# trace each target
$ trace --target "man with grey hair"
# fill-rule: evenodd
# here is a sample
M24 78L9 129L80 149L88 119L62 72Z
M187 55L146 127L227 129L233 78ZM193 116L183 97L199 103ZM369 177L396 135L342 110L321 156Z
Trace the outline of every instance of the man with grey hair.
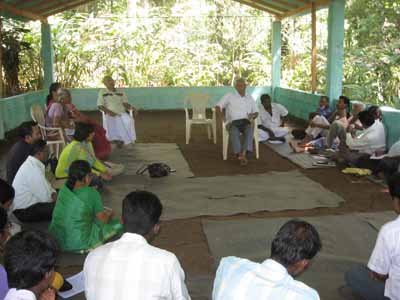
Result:
M128 103L128 98L124 92L115 88L115 82L111 76L105 76L103 79L103 83L107 88L100 90L97 102L98 108L104 113L103 118L103 126L107 133L107 139L112 142L116 143L120 148L123 145L134 143L136 139L136 135L134 121L127 112L127 111L132 109L136 114L136 109Z
M250 95L246 95L246 83L243 77L235 80L235 92L226 94L216 105L216 111L226 122L226 126L229 133L234 154L235 154L242 165L247 165L247 152L253 152L253 131L254 129L252 125L253 120L258 117L258 109L255 101ZM243 136L243 146L240 139L240 138L241 133Z

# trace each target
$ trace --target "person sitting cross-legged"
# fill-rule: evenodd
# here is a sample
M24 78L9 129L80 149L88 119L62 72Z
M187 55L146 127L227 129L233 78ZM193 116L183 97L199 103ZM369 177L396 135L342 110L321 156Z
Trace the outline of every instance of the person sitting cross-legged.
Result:
M15 191L15 197L12 206L13 214L22 222L32 222L47 221L51 220L52 214L57 196L56 192L52 187L50 183L46 178L45 173L45 163L48 158L48 150L46 142L42 140L37 140L32 146L31 154L21 166L18 171L15 177L12 185Z
M315 256L321 250L321 243L319 235L315 228L309 223L299 220L291 220L284 224L278 232L272 242L271 249L271 258L266 260L260 264L249 260L236 257L226 257L222 259L217 270L212 295L212 300L240 300L255 299L288 300L318 300L319 296L317 292L303 283L294 279L297 276L306 270Z
M93 125L85 123L76 123L74 137L73 141L66 146L61 153L56 169L55 176L56 174L57 179L66 179L68 176L68 171L71 163L77 160L84 160L88 162L92 169L92 171L95 175L92 185L100 187L102 184L102 180L110 181L112 177L121 174L123 171L123 165L107 163L109 164L107 166L96 157L93 149L92 142L95 134Z
M110 142L115 143L120 147L136 142L136 135L134 121L126 111L132 109L137 115L137 110L128 103L128 98L124 92L115 88L115 82L111 76L105 76L103 79L103 83L107 88L100 90L98 97L97 104L98 108L104 113L103 122L103 126L106 131L107 138Z
M21 124L18 129L19 140L12 146L7 155L6 166L6 176L8 184L12 184L16 174L20 167L24 162L30 154L32 144L41 138L40 130L37 123L32 121L28 121Z
M359 298L361 300L400 300L400 215L394 220L389 222L382 226L379 232L374 249L370 258L367 266L357 266L345 273L345 278L346 283ZM388 180L389 190L392 200L393 209L398 216L400 213L400 173L396 173Z
M113 210L104 208L100 194L97 190L89 186L91 179L91 168L88 162L81 160L77 160L72 163L69 169L68 178L66 183L59 192L56 204L53 213L52 220L49 226L49 230L57 240L62 250L76 252L84 252L99 246L122 230L122 226L117 220L113 220Z
M261 105L259 113L259 118L260 122L258 126L259 140L260 142L271 141L285 142L285 137L289 132L287 128L283 127L284 122L285 121L281 119L284 118L288 115L288 111L283 105L276 103L272 103L269 94L263 94L260 99L261 101Z
M216 111L219 116L226 121L226 125L230 138L234 154L235 154L242 165L247 165L247 153L253 151L253 130L252 121L258 117L258 109L254 99L250 95L246 95L246 83L244 79L240 78L235 81L235 86L236 92L227 94L216 104ZM240 138L241 133L243 136L243 146L240 139Z
M53 238L46 233L39 231L22 231L11 238L6 244L4 256L4 266L7 273L9 287L10 289L5 297L5 300L56 300L55 290L49 288L54 276L54 271L58 250L57 244Z
M358 114L358 117L364 129L361 134L354 136L343 128L345 127L338 127L338 132L337 134L340 138L341 142L337 158L351 165L354 165L358 167L364 167L359 163L365 158L367 158L376 153L381 153L385 150L386 144L386 137L384 128L381 122L374 119L374 116L368 111L363 111Z
M158 233L160 229L160 218L162 211L162 204L156 195L145 191L136 191L128 194L123 201L122 208L122 221L125 232L119 240L101 246L89 253L84 264L85 292L87 300L108 300L112 299L125 300L137 299L144 300L162 299L169 300L183 300L190 299L184 280L185 276L178 260L173 253L160 249L149 244Z

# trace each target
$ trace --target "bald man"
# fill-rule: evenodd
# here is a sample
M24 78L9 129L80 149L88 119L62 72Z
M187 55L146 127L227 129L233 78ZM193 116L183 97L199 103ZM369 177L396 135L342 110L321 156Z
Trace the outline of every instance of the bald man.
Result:
M103 122L103 126L107 133L106 135L108 140L120 147L134 143L136 139L136 136L134 120L127 112L128 110L133 109L136 115L136 109L128 103L128 99L125 93L115 88L115 82L111 76L105 76L103 79L103 83L107 89L100 90L97 102L98 108L104 113Z

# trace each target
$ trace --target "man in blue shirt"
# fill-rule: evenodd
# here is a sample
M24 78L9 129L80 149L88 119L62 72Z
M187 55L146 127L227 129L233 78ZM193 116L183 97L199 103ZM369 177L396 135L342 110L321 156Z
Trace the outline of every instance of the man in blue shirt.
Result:
M303 283L294 279L308 268L311 261L320 250L322 245L317 231L312 225L306 222L298 220L291 220L282 226L273 240L271 247L271 258L266 260L260 264L248 260L235 257L227 257L222 259L218 268L214 285L212 297L213 300L242 300L249 299L294 300L320 300L319 296L317 292Z

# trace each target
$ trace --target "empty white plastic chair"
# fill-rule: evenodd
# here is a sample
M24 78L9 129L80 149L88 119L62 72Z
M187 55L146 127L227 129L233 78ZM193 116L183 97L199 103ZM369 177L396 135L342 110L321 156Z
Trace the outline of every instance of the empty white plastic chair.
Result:
M215 111L216 110L212 109L212 119L208 119L206 115L206 110L209 106L209 102L210 98L209 95L200 93L195 93L187 96L184 101L184 105L186 120L186 144L188 144L190 140L191 134L191 126L194 124L207 125L208 139L211 139L211 129L212 131L213 141L216 145L216 118ZM192 117L190 118L189 110L193 111L192 112Z
M36 104L33 104L30 109L32 119L38 124L41 134L42 138L47 141L47 145L49 146L50 153L53 153L58 158L62 149L63 149L66 144L64 136L63 129L59 127L46 127L45 122L45 118L44 113L40 105Z
M229 139L229 132L226 128L226 124L224 120L222 123L222 140L223 138L222 148L223 160L227 160L228 153ZM257 118L252 121L253 131L253 137L256 155L256 159L259 159L259 143L258 128L258 123Z

